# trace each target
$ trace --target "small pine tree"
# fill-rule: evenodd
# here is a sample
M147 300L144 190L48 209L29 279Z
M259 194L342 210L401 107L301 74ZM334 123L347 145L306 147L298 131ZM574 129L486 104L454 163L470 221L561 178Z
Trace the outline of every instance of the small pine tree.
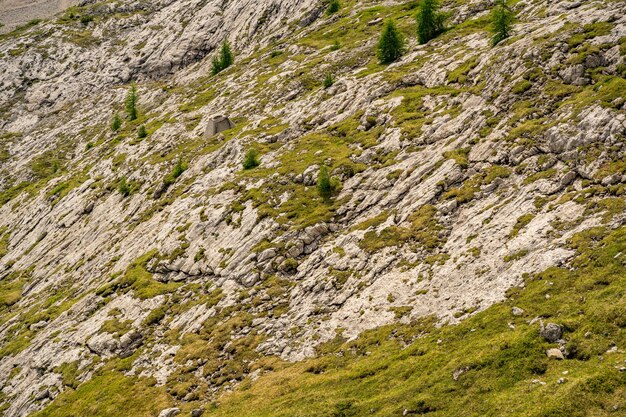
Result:
M320 196L326 199L330 198L332 191L332 186L328 172L328 171L325 165L322 165L320 168L317 181L317 188Z
M232 65L234 62L234 57L230 45L227 41L224 41L220 52L219 57L214 57L212 61L212 71L213 75L215 75Z
M378 52L378 58L381 64L387 64L395 61L401 57L404 51L404 41L403 37L392 20L388 20L385 24L377 46Z
M222 45L222 47L220 57L222 69L225 69L231 66L234 62L234 57L232 53L230 45L228 41L224 41Z
M496 46L501 41L509 37L513 21L515 17L513 12L506 3L506 0L497 0L491 14L491 31L494 35L492 39L492 46Z
M80 19L81 23L86 26L95 19L94 18L94 17L90 15L82 15Z
M121 128L122 122L121 118L120 118L119 114L115 114L112 121L111 128L113 131L117 131Z
M126 110L127 116L129 120L136 120L138 115L137 106L138 97L137 93L137 89L135 83L132 83L126 99Z
M213 75L217 75L222 70L220 61L219 57L214 57L212 60L212 73Z
M328 73L325 77L323 84L325 89L330 88L334 83L335 82L334 78L332 74Z
M339 0L331 0L327 9L327 14L330 15L331 15L339 11L341 6Z
M146 129L144 125L141 125L138 129L137 135L138 139L143 139L147 137L147 133Z
M183 162L181 158L179 158L176 164L172 173L172 178L176 179L182 175L183 173L187 168L185 164Z
M338 40L334 40L334 41L330 48L332 52L333 51L336 51L340 49L341 47L341 46Z
M438 36L438 35L444 31L444 26L445 16L438 11L439 7L438 0L421 0L419 4L419 11L417 17L417 25L418 39L420 44L424 44Z
M260 161L258 159L258 154L255 148L250 148L246 153L243 163L242 163L244 170L247 170L252 169L260 165Z
M120 194L124 197L128 197L131 193L131 189L127 182L126 177L122 177L119 181L118 186L118 190Z

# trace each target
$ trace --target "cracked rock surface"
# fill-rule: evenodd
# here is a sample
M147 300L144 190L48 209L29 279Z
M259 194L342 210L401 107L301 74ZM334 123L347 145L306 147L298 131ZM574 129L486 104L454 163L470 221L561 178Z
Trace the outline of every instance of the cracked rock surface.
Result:
M339 335L350 340L377 326L434 316L439 324L455 323L500 301L529 274L567 264L574 252L565 243L577 233L598 226L616 227L624 223L626 109L625 104L626 7L623 2L518 2L513 37L491 49L489 34L471 22L488 14L489 2L468 0L448 9L456 26L424 46L409 37L405 56L387 67L376 63L374 49L387 9L398 15L401 29L413 34L413 13L394 0L371 12L375 2L358 1L340 16L326 16L323 3L315 0L130 0L115 2L83 1L72 15L65 13L0 38L0 397L6 416L22 417L42 409L68 388L66 367L74 366L77 383L91 380L95 371L123 359L125 375L153 377L183 402L214 396L237 385L259 359L273 355L289 362L315 356L317 347ZM130 82L137 82L140 117L112 131L113 115L122 116ZM226 38L235 52L236 64L214 77L210 62ZM204 133L212 115L226 114L236 126L208 139ZM321 198L316 188L321 165L326 165L335 188L331 198ZM202 381L183 393L171 387L184 374ZM250 148L258 150L259 166L245 171L241 163ZM562 327L550 322L541 333L550 342L559 340ZM322 84L326 74L334 73L335 83L327 89ZM341 38L341 47L333 51L334 36ZM148 131L144 139L136 133L141 125ZM160 414L176 415L175 407Z

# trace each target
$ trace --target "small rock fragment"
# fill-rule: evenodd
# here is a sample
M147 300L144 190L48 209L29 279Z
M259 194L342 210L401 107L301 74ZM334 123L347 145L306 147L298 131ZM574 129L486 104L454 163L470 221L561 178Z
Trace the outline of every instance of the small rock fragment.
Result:
M547 342L553 343L561 339L563 329L560 325L553 323L549 323L544 327L542 326L540 330L540 334Z
M515 316L520 316L524 314L525 312L524 310L518 307L513 307L512 310L512 314Z
M170 408L162 410L159 414L158 417L173 417L179 414L180 413L180 409L178 408Z
M560 349L556 348L551 348L546 351L547 357L551 359L563 360L564 358L564 356Z

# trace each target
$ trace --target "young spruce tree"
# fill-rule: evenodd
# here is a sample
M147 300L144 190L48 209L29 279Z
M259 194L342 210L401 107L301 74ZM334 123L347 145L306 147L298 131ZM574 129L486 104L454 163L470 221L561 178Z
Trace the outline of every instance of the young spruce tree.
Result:
M234 62L234 58L230 45L228 41L224 41L222 47L220 57L221 61L222 69L225 69L231 66Z
M325 199L331 198L332 190L332 186L328 171L325 165L322 165L320 168L317 181L317 185L318 191L321 197Z
M126 111L128 119L132 121L137 119L138 115L137 106L138 97L137 90L135 83L132 83L126 99Z
M327 9L327 14L330 15L331 15L339 11L340 7L340 3L339 0L331 0Z
M128 183L126 177L123 177L119 180L118 185L118 190L120 194L124 197L128 197L131 193L131 188Z
M215 75L232 65L234 62L234 56L231 49L230 45L228 41L224 41L220 52L219 57L214 57L212 63L212 73Z
M331 87L334 83L335 81L333 76L331 73L327 73L323 82L323 85L325 89L327 89Z
M221 65L220 58L216 56L217 57L213 57L212 62L212 74L215 75L222 71Z
M137 135L138 139L142 139L146 138L148 134L144 125L142 125L138 128Z
M494 36L492 38L492 46L496 46L500 42L510 36L510 34L512 23L515 17L513 12L507 5L505 0L497 0L491 14L491 30Z
M122 125L122 121L119 115L120 114L115 114L112 121L111 125L111 129L114 131L118 131L121 127Z
M397 28L393 20L388 20L385 24L377 46L378 58L381 64L387 64L395 61L401 57L404 51L404 40L402 35Z
M444 24L445 16L439 12L439 4L437 0L421 0L419 4L419 11L417 17L417 25L418 39L420 44L424 44L438 36L438 35L444 31Z

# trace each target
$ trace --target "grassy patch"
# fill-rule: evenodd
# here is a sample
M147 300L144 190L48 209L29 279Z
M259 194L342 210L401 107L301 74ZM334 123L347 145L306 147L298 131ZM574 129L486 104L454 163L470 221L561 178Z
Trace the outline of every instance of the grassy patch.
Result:
M410 243L430 251L431 251L442 245L442 241L438 238L437 233L443 227L438 224L436 217L436 210L433 206L425 205L420 208L408 218L409 225L406 227L394 226L390 226L380 231L368 231L359 243L359 247L368 252L375 252L385 247L397 246Z
M79 386L76 390L69 388L57 397L53 403L42 411L34 415L34 417L71 417L80 416L103 417L127 417L131 411L134 417L155 417L161 410L173 406L173 400L166 393L163 387L157 387L154 379L131 377L124 376L121 372L106 372L96 376L91 380Z
M208 411L207 416L264 416L347 415L400 416L408 409L409 415L450 416L475 416L496 415L541 417L552 416L611 416L613 407L626 407L626 374L617 369L626 357L624 353L603 354L614 342L623 351L626 338L626 323L623 318L626 268L617 255L626 252L626 228L610 231L599 229L579 234L569 242L578 251L571 268L552 268L526 279L526 287L510 290L507 300L472 316L457 325L437 328L419 321L407 326L395 325L368 331L352 342L337 341L320 350L327 352L320 357L289 365L263 376L254 382L244 383L246 388L222 396L214 408ZM529 325L524 317L517 318L510 313L513 305L524 309L529 317L540 316L564 325L569 353L565 361L548 361L545 351L552 346L540 337L537 324Z
M173 292L183 284L177 283L164 283L154 280L151 273L146 270L146 264L155 257L157 256L157 251L153 250L140 257L131 264L122 277L116 279L112 282L101 287L96 292L98 295L107 296L115 292L122 293L133 290L136 297L143 299L152 298L156 296Z
M26 282L27 275L19 272L8 275L7 277L0 281L0 311L15 304L21 299L23 286Z
M527 225L534 219L535 215L531 213L530 213L523 215L518 218L512 230L509 235L509 239L511 239L518 235L521 229L522 229Z
M5 226L4 228L0 228L0 259L4 257L8 252L10 233Z

